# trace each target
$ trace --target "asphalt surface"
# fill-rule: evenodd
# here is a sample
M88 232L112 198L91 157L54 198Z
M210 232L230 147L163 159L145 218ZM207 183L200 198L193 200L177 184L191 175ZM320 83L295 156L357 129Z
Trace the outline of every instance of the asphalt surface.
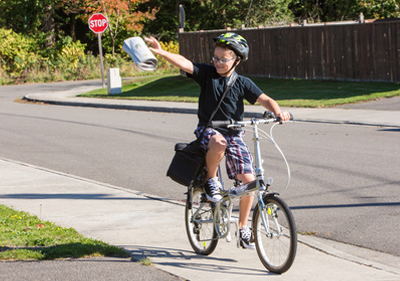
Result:
M291 269L283 275L276 275L268 272L260 263L254 251L237 249L235 244L221 240L213 254L207 257L196 255L190 247L184 229L184 207L182 203L162 199L155 196L101 183L22 163L0 158L0 203L34 214L60 225L74 228L86 236L93 237L124 248L130 253L133 261L148 257L154 265L150 267L133 262L129 259L75 259L63 261L19 262L0 262L1 280L168 280L208 280L212 279L231 280L263 280L268 277L278 280L400 280L400 261L399 257L310 236L299 235L298 253ZM289 109L299 121L378 126L400 128L399 97L386 100L376 102L378 109L374 109L374 102L357 105L353 108L309 109ZM32 101L63 105L188 113L196 113L196 105L171 103L75 98L76 94L90 90L94 86L86 86L69 91L55 92L51 94L35 93L25 96ZM256 107L248 106L246 112L259 112ZM41 214L39 205L43 206Z

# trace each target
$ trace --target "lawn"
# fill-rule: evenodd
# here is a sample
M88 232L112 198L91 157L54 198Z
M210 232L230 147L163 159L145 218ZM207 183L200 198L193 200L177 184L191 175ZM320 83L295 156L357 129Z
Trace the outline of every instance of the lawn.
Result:
M0 261L9 260L50 260L68 258L103 257L105 256L126 257L130 257L123 249L113 246L101 241L85 237L79 234L75 229L60 227L51 222L43 221L28 213L14 210L4 205L0 205Z
M274 79L255 77L251 79L267 94L276 100L281 106L290 107L331 107L344 104L362 102L381 99L396 96L400 96L400 83L370 82L362 82L315 80L287 79ZM122 88L122 93L114 95L107 95L107 89L100 89L89 92L80 96L99 98L128 99L154 100L159 101L192 102L197 102L200 88L195 82L190 79L177 75L179 76L162 76L140 77L127 82Z

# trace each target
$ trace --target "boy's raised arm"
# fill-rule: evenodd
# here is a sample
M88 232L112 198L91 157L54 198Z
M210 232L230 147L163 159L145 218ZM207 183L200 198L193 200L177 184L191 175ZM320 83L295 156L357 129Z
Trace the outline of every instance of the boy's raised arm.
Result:
M172 64L184 71L190 74L193 74L193 63L189 60L183 56L179 54L175 54L162 49L158 41L153 37L146 37L145 40L146 41L150 43L150 45L149 49L154 53L158 55L159 55Z

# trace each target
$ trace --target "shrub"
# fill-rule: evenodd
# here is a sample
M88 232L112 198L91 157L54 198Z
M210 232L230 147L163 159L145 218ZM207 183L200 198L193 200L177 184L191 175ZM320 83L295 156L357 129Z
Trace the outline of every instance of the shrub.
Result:
M161 48L172 53L174 53L178 54L179 52L179 44L172 41L168 42L160 42ZM177 68L168 62L163 58L157 55L156 56L156 57L158 61L158 67L161 68L166 68L170 69L173 68Z
M34 52L38 47L34 39L22 36L23 35L18 34L11 30L0 28L0 57L3 70L7 72L11 77L16 77L21 75L25 71L34 66L40 61L39 56Z
M53 48L45 48L48 38L46 33L38 33L32 37L26 37L16 33L11 30L0 28L0 85L24 82L46 82L70 80L79 80L101 78L100 60L99 57L94 56L91 52L85 53L86 44L83 44L79 41L73 42L72 38L68 36L58 38ZM180 70L173 66L161 57L157 57L159 63L156 71L152 72L142 72L135 65L129 55L124 52L120 46L121 53L118 53L114 56L107 54L104 55L104 67L106 72L108 68L119 68L121 77L129 77L143 75L178 72ZM177 43L171 42L168 43L160 42L162 48L174 53L179 53L179 47Z
M82 44L79 40L74 43L71 37L68 36L62 39L61 46L61 50L57 55L60 62L59 68L60 67L69 71L76 71L79 65L84 61L86 56L85 51L86 44Z

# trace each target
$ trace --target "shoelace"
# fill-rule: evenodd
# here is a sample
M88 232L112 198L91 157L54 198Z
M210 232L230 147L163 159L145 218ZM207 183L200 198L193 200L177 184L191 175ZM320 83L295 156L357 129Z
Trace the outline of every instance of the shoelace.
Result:
M241 232L242 239L249 241L251 237L251 233L250 233L249 229L245 228L247 229L243 229L239 232Z
M210 193L213 195L220 194L219 189L219 187L214 186L210 186Z
M220 185L219 182L211 182L213 183L209 184L210 189L210 193L213 195L220 194L220 189L221 189L219 185Z

